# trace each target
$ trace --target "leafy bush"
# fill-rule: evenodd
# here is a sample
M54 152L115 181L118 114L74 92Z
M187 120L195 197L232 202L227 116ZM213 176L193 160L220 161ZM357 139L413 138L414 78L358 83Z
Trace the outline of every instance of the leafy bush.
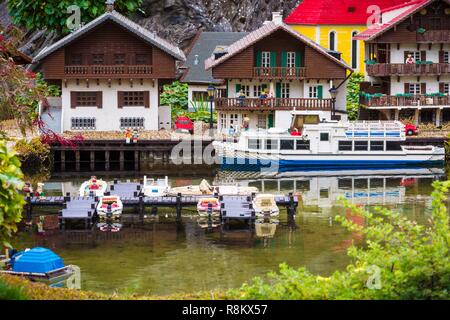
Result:
M450 237L449 218L446 205L450 182L442 182L434 181L434 187L431 218L427 226L419 225L400 214L378 207L372 213L346 203L346 207L354 213L365 218L365 226L360 226L343 217L336 217L338 221L350 231L358 233L364 237L366 245L358 247L353 246L348 249L348 255L355 261L342 272L337 271L329 277L322 277L311 274L304 267L296 270L283 264L279 273L270 273L269 281L258 278L251 284L244 284L241 290L230 290L230 298L255 299L450 299Z
M359 107L360 83L364 81L364 75L360 73L354 73L350 78L347 87L348 92L347 93L347 109L349 120L358 120Z
M23 175L20 168L20 162L14 153L10 152L7 148L5 140L0 140L0 244L4 246L10 246L9 241L14 233L17 231L17 225L21 220L21 214L25 201L19 191L23 186Z
M163 88L163 92L160 97L161 105L167 105L174 109L179 110L187 110L188 106L188 84L177 81L169 85L165 85Z
M23 288L21 287L17 287L8 285L5 283L0 279L0 300L27 300L27 298L23 293Z
M32 173L39 172L44 173L48 173L49 164L50 158L50 153L51 147L47 144L42 142L41 138L37 137L27 141L23 139L18 141L15 146L15 149L18 154L19 159L21 160L22 166L25 172Z
M30 30L40 29L55 30L61 33L68 33L71 31L67 28L66 21L72 14L67 12L67 8L73 5L80 7L81 19L81 23L87 23L96 18L105 12L105 0L49 0L45 1L39 0L30 0L26 1L20 0L8 0L9 13L15 24L20 25ZM116 10L124 14L136 12L143 0L123 0L116 2L115 6Z

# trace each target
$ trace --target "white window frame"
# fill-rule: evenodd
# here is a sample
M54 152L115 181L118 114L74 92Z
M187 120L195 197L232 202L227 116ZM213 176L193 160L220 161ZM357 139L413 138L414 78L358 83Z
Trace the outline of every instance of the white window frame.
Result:
M241 89L244 93L246 97L250 97L251 90L250 89L250 85L241 85Z
M410 83L409 86L409 91L408 93L415 95L420 95L421 93L421 83Z
M263 51L261 54L261 67L266 68L270 68L271 66L271 52L269 51Z
M221 113L219 117L220 129L222 130L226 129L227 123L227 115L223 113Z
M444 63L445 63L449 64L450 62L450 51L445 51L444 54Z
M419 61L421 61L421 52L419 51L408 51L406 52L410 53L416 62Z
M310 86L309 89L309 98L318 98L318 86Z
M239 114L229 114L229 124L228 128L231 128L232 125L235 130L238 130L240 121L239 120Z
M296 52L287 52L287 62L286 66L289 68L295 68L296 66Z
M257 119L257 128L261 129L266 130L268 126L268 119L267 114L258 114Z
M450 83L444 83L444 92L442 93L446 94L450 94Z
M290 83L281 83L281 98L290 98Z

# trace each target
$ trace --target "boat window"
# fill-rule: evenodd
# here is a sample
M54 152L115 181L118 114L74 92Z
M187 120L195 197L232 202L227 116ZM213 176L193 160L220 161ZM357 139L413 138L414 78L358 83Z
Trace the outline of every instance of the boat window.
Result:
M320 141L329 141L329 133L320 133Z
M367 189L368 187L368 179L355 179L354 182L354 188L357 189Z
M329 189L321 189L320 192L320 198L325 198L325 199L329 198Z
M294 150L294 140L280 140L280 149L283 150Z
M319 116L317 115L308 115L304 117L304 124L318 124L320 121Z
M269 140L266 140L266 149L269 150L278 150L278 140L271 139L267 139Z
M260 149L261 145L260 144L260 140L258 139L249 139L248 142L248 149Z
M296 143L296 149L299 150L310 150L310 140L297 140Z
M339 141L339 151L352 151L352 141Z
M354 150L357 151L367 151L368 149L368 141L355 141L355 145Z
M402 150L401 145L399 141L387 141L386 144L386 150L389 151L400 151Z
M383 151L384 149L384 141L371 141L370 144L370 150L373 151Z
M352 187L352 180L350 179L338 179L338 188L341 189L351 189Z
M311 187L310 186L310 181L308 180L298 180L300 181L296 181L296 190L301 191L310 191Z

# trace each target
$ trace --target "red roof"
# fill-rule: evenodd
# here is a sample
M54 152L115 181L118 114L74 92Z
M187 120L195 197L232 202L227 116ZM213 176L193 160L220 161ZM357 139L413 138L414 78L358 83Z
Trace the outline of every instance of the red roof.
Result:
M293 25L297 24L310 25L365 25L370 15L366 12L369 6L375 5L379 6L381 10L408 2L411 0L337 0L303 0L293 12L285 19L285 23Z

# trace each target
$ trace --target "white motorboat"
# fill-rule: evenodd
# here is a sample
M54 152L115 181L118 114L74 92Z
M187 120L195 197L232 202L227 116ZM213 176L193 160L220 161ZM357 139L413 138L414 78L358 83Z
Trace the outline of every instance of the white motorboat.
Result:
M261 195L256 195L252 202L253 208L255 211L255 215L258 217L275 217L279 215L279 209L276 203L275 196L270 194L259 194Z
M170 187L169 184L167 175L164 179L148 179L145 175L144 177L143 192L146 197L159 197L168 195Z
M260 191L254 187L244 187L236 185L211 186L206 180L202 180L202 182L198 185L193 185L182 187L171 188L169 194L169 195L174 196L181 194L184 196L189 196L212 195L216 194L223 195L243 195L247 196L249 195L258 193Z
M105 193L107 189L107 185L108 186L106 182L100 179L98 179L94 176L93 176L89 179L91 180L86 181L80 186L79 193L80 196L83 197L91 196L96 197L102 197Z
M113 196L105 196L99 198L99 202L97 206L97 213L100 219L101 220L105 220L109 219L114 220L119 220L122 214L123 210L123 204L119 196Z
M216 217L220 216L220 212L221 206L220 201L216 198L203 198L198 201L197 208L198 214L202 217L207 217L209 216L209 212L211 209L211 216Z

